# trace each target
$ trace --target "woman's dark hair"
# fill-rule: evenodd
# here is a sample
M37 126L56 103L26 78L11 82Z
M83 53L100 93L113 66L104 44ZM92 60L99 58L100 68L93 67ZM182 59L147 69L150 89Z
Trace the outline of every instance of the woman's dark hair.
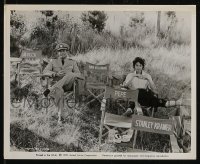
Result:
M139 62L143 67L144 69L145 63L145 59L144 59L140 57L136 57L133 61L133 68L135 68L136 63Z

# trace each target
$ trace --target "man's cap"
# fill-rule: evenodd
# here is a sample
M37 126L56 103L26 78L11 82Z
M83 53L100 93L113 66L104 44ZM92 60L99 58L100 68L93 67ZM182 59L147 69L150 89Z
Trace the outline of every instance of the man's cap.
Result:
M58 50L65 49L69 50L69 45L65 43L59 43L58 45L57 43L55 50L60 51Z

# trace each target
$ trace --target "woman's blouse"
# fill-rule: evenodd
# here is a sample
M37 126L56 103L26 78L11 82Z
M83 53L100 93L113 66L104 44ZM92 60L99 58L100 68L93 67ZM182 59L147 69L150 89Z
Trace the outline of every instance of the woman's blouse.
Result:
M128 85L128 88L132 90L139 89L148 89L146 88L155 89L150 87L153 86L153 87L155 86L153 81L150 75L147 73L143 71L142 70L142 75L146 76L150 80L144 79L137 77L133 76L137 73L134 71L133 73L129 73L126 78L124 83L127 87Z

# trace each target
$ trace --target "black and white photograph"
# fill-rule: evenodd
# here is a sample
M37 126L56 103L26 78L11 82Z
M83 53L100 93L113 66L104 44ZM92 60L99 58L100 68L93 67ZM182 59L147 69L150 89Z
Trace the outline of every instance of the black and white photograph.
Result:
M92 5L88 6L68 5L5 5L4 34L4 121L4 158L11 159L143 159L196 159L196 154L196 25L196 6L148 6Z

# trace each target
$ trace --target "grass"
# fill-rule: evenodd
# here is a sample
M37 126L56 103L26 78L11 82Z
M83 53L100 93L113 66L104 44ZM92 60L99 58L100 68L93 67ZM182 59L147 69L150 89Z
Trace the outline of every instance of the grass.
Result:
M119 35L112 34L109 30L102 33L96 33L91 28L78 24L77 28L77 37L74 37L74 33L70 32L74 24L66 17L66 26L61 36L56 39L71 44L73 54L78 54L73 58L78 61L89 62L96 64L110 64L111 72L118 76L126 74L132 70L132 61L137 55L146 59L146 71L151 74L156 86L160 97L168 99L179 99L183 93L189 98L191 91L191 48L190 44L191 32L189 20L177 18L178 20L173 28L168 32L168 28L173 20L168 18L162 14L161 19L161 32L165 37L155 42L155 24L154 20L155 16L148 12L144 12L145 22L137 28L131 28L127 26L123 26L123 28ZM65 109L65 123L61 126L57 124L57 114L53 105L49 110L47 114L42 110L38 110L29 107L23 108L22 106L17 109L11 108L11 121L11 147L12 151L30 151L26 148L47 148L51 151L76 151L93 152L98 151L98 140L100 117L100 104L95 103L84 111L72 109ZM138 138L136 146L138 148L164 152L169 152L168 136L153 134L147 134L146 141L142 141ZM33 47L39 42L43 42L42 47L44 52L48 52L52 50L52 46L43 40L37 40L29 41L29 39L24 38L26 42L24 46ZM121 148L116 145L110 144L104 144L101 151L109 152L120 151L124 152L127 148ZM169 113L173 108L168 109L160 108L156 114L156 117L167 118ZM57 35L55 32L53 35L46 36L50 40L54 40ZM37 21L39 28L41 25L39 19ZM31 28L26 34L33 31ZM37 150L30 149L32 152ZM17 35L13 32L13 36ZM52 54L48 53L47 56Z
M64 113L65 115L65 123L61 126L57 124L57 113L53 106L49 109L47 114L42 110L37 110L33 108L23 108L15 109L11 108L11 145L13 150L27 151L27 148L31 147L40 148L48 148L49 151L75 151L94 152L98 151L98 141L100 118L100 104L95 102L93 107L83 110L70 109L66 108ZM146 71L151 74L157 88L160 98L177 99L184 93L191 93L191 82L190 47L185 45L186 46L175 46L170 49L164 47L146 48L131 48L127 50L115 50L108 48L102 48L98 50L93 50L85 54L81 54L73 58L78 61L89 62L96 64L110 64L111 72L120 76L132 70L132 61L137 55L146 59ZM150 134L144 134L148 136L146 141L142 141L138 138L136 146L138 148L146 150L164 152L169 152L169 137L164 135ZM126 152L126 147L122 148L112 144L102 144L102 151L107 152L112 152L119 151ZM173 109L160 108L155 117L167 118L167 114ZM28 144L25 144L29 138L32 145Z
M132 48L128 50L119 50L105 49L103 48L99 50L95 50L91 51L86 54L78 55L73 58L78 61L89 62L96 64L110 64L111 71L118 75L121 75L128 72L132 71L132 62L134 58L138 56L143 57L146 61L146 71L152 75L153 80L158 88L158 92L161 93L161 96L167 96L169 98L178 98L183 90L183 89L179 90L178 88L181 87L185 88L190 87L191 71L190 46L177 46L170 49L163 47L150 49L150 48L143 49L137 48ZM173 97L171 94L171 90L176 90L177 94ZM165 95L161 92L166 88L170 89ZM173 87L178 87L177 89Z

